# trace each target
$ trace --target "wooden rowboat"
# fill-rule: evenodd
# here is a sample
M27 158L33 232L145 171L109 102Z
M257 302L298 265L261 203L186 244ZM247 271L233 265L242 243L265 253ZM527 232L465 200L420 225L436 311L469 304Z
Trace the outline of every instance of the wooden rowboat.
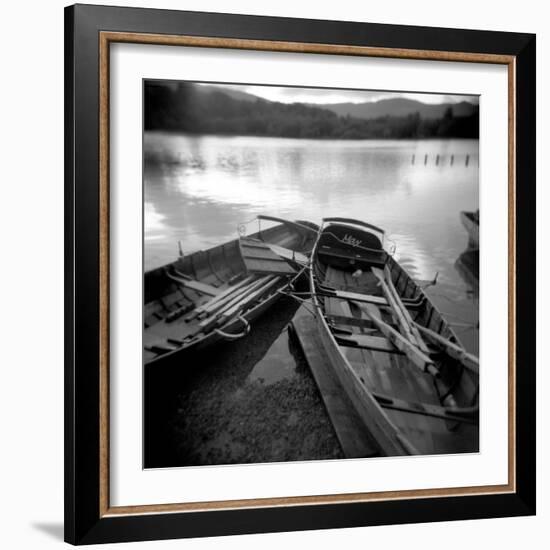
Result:
M469 247L475 249L479 249L479 209L475 212L470 212L464 211L460 212L460 218L463 225L466 229L468 233L469 237Z
M257 216L261 219L279 223L277 225L209 249L180 257L174 262L145 273L144 278L144 331L143 335L144 363L149 364L172 357L177 353L191 349L197 350L223 340L235 340L247 335L250 330L250 323L269 308L280 297L282 292L308 265L308 257L317 236L318 226L309 222L293 222L267 216Z
M374 454L382 456L474 452L478 451L478 359L466 351L456 335L429 298L393 257L383 249L384 231L367 223L343 218L326 218L311 255L310 284L318 331L326 354L337 378L378 448Z

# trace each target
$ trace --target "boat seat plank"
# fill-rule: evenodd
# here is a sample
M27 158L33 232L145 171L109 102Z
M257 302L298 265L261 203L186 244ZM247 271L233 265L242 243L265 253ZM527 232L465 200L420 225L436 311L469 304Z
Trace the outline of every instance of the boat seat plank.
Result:
M289 265L286 260L282 258L277 254L266 244L258 241L248 242L247 239L241 239L240 242L242 257L247 270L252 273L269 273L281 275L291 275L296 273L296 270Z

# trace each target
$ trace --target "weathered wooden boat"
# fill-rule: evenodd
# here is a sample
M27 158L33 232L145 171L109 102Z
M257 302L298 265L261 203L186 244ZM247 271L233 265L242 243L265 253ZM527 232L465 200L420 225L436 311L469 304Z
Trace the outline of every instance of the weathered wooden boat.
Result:
M455 333L422 289L383 247L384 231L361 221L342 218L326 218L323 223L311 256L310 284L319 336L336 376L378 448L372 454L382 456L471 452L478 452L478 359L466 351Z
M174 262L145 273L144 278L144 331L143 335L144 363L148 364L166 359L184 350L204 348L222 340L235 340L246 336L250 330L250 323L268 309L281 295L281 291L290 285L295 278L307 268L309 261L307 256L311 251L317 235L318 225L303 221L293 222L269 216L258 216L259 220L277 222L276 226L264 229L246 237L241 237L207 250L180 257Z
M469 237L469 248L479 249L479 210L478 210L474 212L462 211L460 213L460 218L463 225L466 229L468 233Z

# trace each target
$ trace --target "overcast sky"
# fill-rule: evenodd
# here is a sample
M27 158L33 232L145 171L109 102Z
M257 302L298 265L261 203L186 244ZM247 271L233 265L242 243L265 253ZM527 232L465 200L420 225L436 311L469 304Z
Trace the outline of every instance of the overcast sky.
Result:
M371 102L389 98L404 97L431 104L454 103L466 100L472 103L478 104L478 97L474 96L443 94L399 92L351 90L343 90L273 86L238 85L214 84L221 88L228 88L248 93L265 99L287 103L318 103L322 104L350 102L354 103Z

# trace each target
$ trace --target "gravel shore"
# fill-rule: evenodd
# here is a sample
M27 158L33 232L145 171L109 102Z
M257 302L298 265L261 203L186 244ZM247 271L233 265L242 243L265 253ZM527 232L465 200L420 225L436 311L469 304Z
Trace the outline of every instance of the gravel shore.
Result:
M225 344L186 360L185 366L174 365L164 382L158 382L162 373L149 374L146 395L146 448L153 444L156 452L146 454L146 467L254 463L343 458L343 454L312 376L297 344L289 335L287 327L297 309L297 303L289 299L283 299L274 308L255 323L252 332L246 339L230 344Z

